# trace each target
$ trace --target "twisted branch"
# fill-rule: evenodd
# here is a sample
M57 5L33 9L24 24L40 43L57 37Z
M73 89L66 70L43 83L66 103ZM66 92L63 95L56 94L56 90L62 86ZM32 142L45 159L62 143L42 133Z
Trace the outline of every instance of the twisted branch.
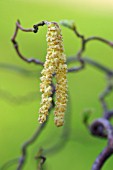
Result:
M90 127L91 132L95 130L93 129L97 129L99 127L103 127L103 131L106 131L107 136L108 140L108 144L106 148L102 151L96 159L92 167L92 170L100 170L106 161L113 153L113 128L109 121L104 118L100 118L100 119L95 120Z
M19 28L21 31L28 32L35 32L36 33L37 32L36 29L32 28L27 29L23 28L20 24L20 23L19 19L16 23L16 28L14 34L11 39L11 40L16 51L19 57L24 61L28 63L34 63L39 65L43 65L44 63L36 59L32 58L28 59L24 56L22 55L19 49L19 48L18 44L16 40L17 35Z

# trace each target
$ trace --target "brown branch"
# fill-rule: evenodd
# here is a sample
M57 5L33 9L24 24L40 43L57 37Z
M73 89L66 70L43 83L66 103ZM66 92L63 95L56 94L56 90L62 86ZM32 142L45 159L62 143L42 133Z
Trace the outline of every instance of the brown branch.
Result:
M21 31L28 32L36 32L36 27L35 29L33 28L26 29L21 26L19 21L17 21L16 24L16 28L14 34L11 39L11 40L16 51L19 57L24 61L28 63L34 63L39 65L43 65L44 63L36 59L32 58L28 59L24 56L22 55L19 49L19 48L18 44L16 40L17 35L19 28ZM38 27L37 28L38 30Z

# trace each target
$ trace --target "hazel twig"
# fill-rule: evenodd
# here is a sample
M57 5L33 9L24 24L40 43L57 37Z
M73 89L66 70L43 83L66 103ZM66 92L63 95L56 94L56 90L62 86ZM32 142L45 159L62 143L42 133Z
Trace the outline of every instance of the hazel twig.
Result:
M105 101L105 97L110 94L111 90L112 92L113 87L109 85L110 86L107 86L103 92L101 94L99 98L102 105L103 111L104 109L104 113L105 115L108 110L108 107L106 102Z
M18 165L17 170L21 170L26 160L27 154L27 149L29 145L34 144L32 143L36 141L36 140L42 132L42 131L45 127L47 123L46 124L47 120L46 122L42 123L37 129L35 133L34 133L32 137L25 142L22 147L22 156L20 157ZM51 86L52 86L52 95L51 95L53 99L53 97L55 92L55 88L53 82ZM49 111L54 107L54 102L52 99L52 105L50 106Z
M91 128L95 129L93 128L97 127L96 128L100 126L101 127L103 127L104 131L106 131L107 136L108 140L108 142L107 146L100 154L96 159L92 167L92 170L100 170L106 161L113 153L113 128L109 121L103 118L101 118L96 120L92 123Z
M33 136L23 144L22 149L22 156L20 157L18 165L17 170L21 170L26 160L27 154L27 150L28 146L32 144L38 137L46 125L46 122L45 122L39 126Z
M96 40L106 44L107 45L111 47L113 47L113 42L105 39L101 37L97 36L93 36L86 38L85 37L83 34L79 33L79 31L78 31L76 26L74 22L72 22L74 21L70 22L66 20L65 20L61 22L62 25L69 28L70 29L74 32L77 37L81 39L81 47L79 51L77 53L77 57L80 58L81 58L83 52L85 51L86 45L89 41Z
M88 64L94 67L95 67L109 76L113 76L113 70L112 70L105 66L93 60L88 57L83 57L82 59L84 63L85 64L83 65ZM79 60L76 56L71 56L67 58L67 64L68 64L75 61L76 62L80 61Z
M34 63L39 65L43 65L43 62L40 61L36 59L32 58L28 59L24 56L22 55L19 49L19 48L18 44L16 40L17 35L19 28L21 31L28 32L36 32L36 27L35 29L33 28L26 29L21 26L20 21L17 21L16 24L16 28L14 34L11 39L11 40L16 51L19 57L24 61L28 63Z

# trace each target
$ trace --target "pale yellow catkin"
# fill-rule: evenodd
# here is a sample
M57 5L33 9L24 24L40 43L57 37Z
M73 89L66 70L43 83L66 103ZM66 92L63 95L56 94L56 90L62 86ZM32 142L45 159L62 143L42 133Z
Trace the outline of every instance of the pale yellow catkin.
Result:
M67 79L66 75L67 71L66 58L64 54L63 43L61 32L61 30L58 24L54 22L52 22L48 24L48 31L46 36L47 42L48 47L47 50L46 60L44 64L44 68L41 73L42 74L40 88L41 93L42 91L42 96L41 107L39 111L39 117L38 119L40 123L43 123L45 121L48 114L48 111L51 105L52 98L50 97L52 93L52 91L51 84L53 75L55 72L56 84L56 98L54 116L55 114L54 121L57 127L58 126L62 126L64 123L64 114L66 110L67 100Z

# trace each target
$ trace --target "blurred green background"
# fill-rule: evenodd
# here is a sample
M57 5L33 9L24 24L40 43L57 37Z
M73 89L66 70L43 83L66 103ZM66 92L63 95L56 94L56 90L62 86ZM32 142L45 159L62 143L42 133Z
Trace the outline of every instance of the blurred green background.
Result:
M7 161L21 155L21 146L24 141L28 139L39 125L37 121L39 105L40 103L39 81L41 67L33 64L28 64L22 61L17 55L10 40L14 32L16 20L19 19L23 27L28 28L40 21L45 20L56 21L58 22L63 19L74 20L78 30L86 36L98 35L107 39L113 40L113 3L110 1L91 1L87 0L85 1L81 0L77 2L73 0L68 1L60 0L55 1L49 0L46 1L42 0L28 0L0 0L0 77L0 152L0 167ZM82 123L82 113L85 108L93 108L94 110L90 120L100 117L102 113L102 108L97 98L106 85L105 76L104 74L91 66L87 65L85 69L78 73L71 73L68 75L69 91L70 95L68 115L71 119L70 139L65 147L57 153L51 155L47 154L46 168L50 170L71 169L86 170L91 169L92 164L97 156L104 147L107 141L92 137ZM21 52L29 58L32 57L37 58L44 61L46 53L46 43L45 38L47 27L40 28L40 29L38 34L19 32L17 39L19 43ZM52 115L46 128L42 133L40 137L28 150L28 156L26 164L23 169L27 170L36 169L37 163L34 158L40 147L47 148L52 146L59 138L62 128L55 128L53 121L53 115ZM96 41L95 41L88 44L84 56L88 56L93 59L107 66L112 69L113 67L113 49ZM80 46L80 41L74 34L74 33L66 28L62 27L62 31L64 40L65 54L69 56L76 54ZM104 166L103 170L113 170L113 158L111 157ZM113 94L112 94L106 99L110 108L112 108L113 102ZM13 170L16 169L17 165L15 165L7 169Z

